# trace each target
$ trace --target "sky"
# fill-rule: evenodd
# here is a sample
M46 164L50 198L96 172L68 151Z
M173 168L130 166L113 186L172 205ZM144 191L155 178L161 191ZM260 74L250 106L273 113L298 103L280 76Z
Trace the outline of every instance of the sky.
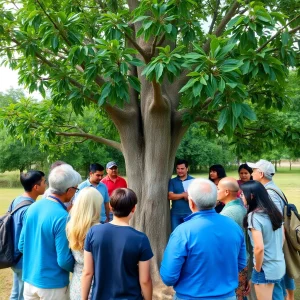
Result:
M10 69L6 67L2 66L0 66L0 92L4 92L10 88L11 87L16 88L20 87L18 84L18 77L17 72Z
M11 88L17 89L18 88L23 88L26 95L29 96L29 95L34 98L40 100L43 98L39 92L35 92L31 94L22 86L21 87L18 83L18 75L16 71L12 70L7 67L3 66L0 66L0 92L4 92Z

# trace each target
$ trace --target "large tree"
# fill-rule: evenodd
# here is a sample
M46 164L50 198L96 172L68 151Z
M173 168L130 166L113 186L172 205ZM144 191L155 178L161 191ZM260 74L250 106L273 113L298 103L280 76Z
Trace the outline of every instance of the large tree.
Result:
M256 120L250 102L277 107L286 106L284 90L289 67L296 65L296 50L293 35L299 30L299 15L293 11L291 18L279 12L282 2L271 1L259 2L240 1L146 0L63 0L18 0L8 7L5 1L1 1L0 20L0 50L8 65L19 72L19 80L32 91L38 90L45 95L45 88L51 91L52 105L47 113L29 113L27 121L18 115L24 122L20 128L38 134L42 132L49 138L55 140L57 135L66 137L87 138L113 147L121 151L124 155L129 186L137 193L139 201L132 225L148 234L155 253L154 267L157 271L168 237L169 217L167 195L168 180L172 171L176 150L184 134L193 122L200 122L216 131L224 131L230 138L234 132L242 134L247 127L247 122ZM120 137L120 141L90 133L87 125L67 124L68 119L51 113L55 106L67 106L70 102L76 114L82 113L85 106L90 106L104 114L115 124ZM19 131L14 125L17 119L12 114L10 126L15 134ZM250 129L255 131L255 122Z

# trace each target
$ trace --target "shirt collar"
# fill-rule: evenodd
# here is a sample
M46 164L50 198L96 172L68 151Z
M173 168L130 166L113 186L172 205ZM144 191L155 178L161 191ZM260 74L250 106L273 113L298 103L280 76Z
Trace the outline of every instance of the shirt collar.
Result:
M187 174L187 178L183 180L184 181L188 180L193 179L189 174ZM175 178L180 181L182 181L179 176L177 175Z
M264 185L265 187L269 185L273 185L274 184L272 180L268 182Z
M241 203L239 199L234 199L236 200L233 200L227 203L224 207L225 209L225 207L229 207L235 205L240 205Z
M192 219L201 217L202 216L208 215L217 214L214 208L213 209L205 210L203 210L193 213L187 217L185 218L184 219L185 222Z
M87 184L88 182L89 186L94 187L96 186L92 184L89 180L90 179L87 179ZM97 188L101 183L100 181L99 184L96 185Z
M106 179L111 181L115 183L116 182L118 181L120 177L118 176L117 176L114 182L107 174Z

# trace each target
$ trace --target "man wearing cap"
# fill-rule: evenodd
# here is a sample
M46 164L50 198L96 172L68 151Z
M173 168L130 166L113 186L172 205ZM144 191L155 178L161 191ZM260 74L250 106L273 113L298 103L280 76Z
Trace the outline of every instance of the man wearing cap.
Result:
M118 167L116 162L112 161L107 163L106 168L107 176L103 178L101 182L107 186L109 196L111 196L112 192L116 189L121 188L127 188L127 183L125 179L120 176L118 176Z
M279 188L272 180L275 173L275 168L273 164L266 160L262 159L255 163L251 163L247 162L248 166L253 169L252 175L254 180L258 181L264 185L271 199L277 207L279 211L283 214L284 208L285 203L278 194L274 191L272 189L276 190L280 195L284 198L282 191ZM288 292L288 299L294 299L295 281L286 274L280 283L276 283L274 286L273 295L273 300L283 300L286 295L286 288Z
M107 188L105 184L101 183L101 181L104 175L104 167L98 163L94 163L90 165L89 170L89 178L78 186L79 191L76 194L76 198L80 191L86 187L93 187L97 189L100 193L102 196L104 200L102 204L100 219L100 222L103 223L109 222L109 211L110 213L109 204L109 197Z

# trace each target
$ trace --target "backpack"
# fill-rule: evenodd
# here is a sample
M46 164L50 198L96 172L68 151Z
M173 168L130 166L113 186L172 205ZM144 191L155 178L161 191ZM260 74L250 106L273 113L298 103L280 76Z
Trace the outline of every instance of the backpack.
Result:
M285 242L283 248L287 270L288 275L292 278L297 279L300 275L300 216L295 205L293 204L289 204L286 197L282 192L282 196L277 190L271 188L267 188L267 190L271 190L275 192L282 199L284 203L284 208L283 217L285 233Z
M12 266L16 264L21 259L22 255L22 253L21 252L15 261L14 257L14 248L13 231L12 233L13 227L13 215L16 211L25 206L28 206L32 204L32 202L27 200L24 200L17 205L13 211L9 210L5 215L1 216L0 217L0 269L7 268Z

